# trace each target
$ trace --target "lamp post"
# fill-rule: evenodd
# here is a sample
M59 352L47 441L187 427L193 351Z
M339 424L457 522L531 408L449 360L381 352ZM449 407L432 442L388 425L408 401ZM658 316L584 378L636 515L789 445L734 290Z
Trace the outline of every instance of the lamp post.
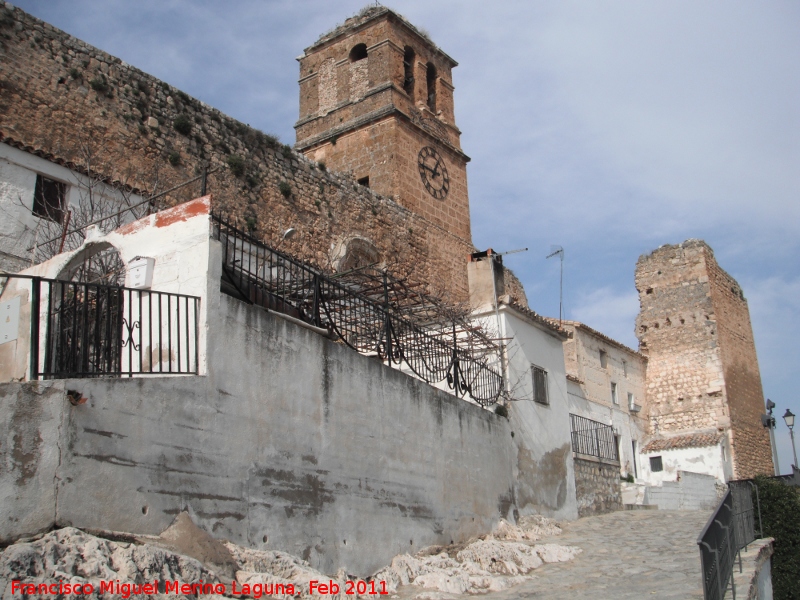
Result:
M793 433L794 419L795 415L787 408L786 413L782 416L785 422L790 431L790 435L792 443L794 459L794 468L797 469L798 465L795 443Z
M761 418L763 426L768 429L770 438L774 468L775 477L780 475L780 470L774 432L776 425L776 421L772 411L776 406L774 402L767 398L766 405L768 413L761 415Z

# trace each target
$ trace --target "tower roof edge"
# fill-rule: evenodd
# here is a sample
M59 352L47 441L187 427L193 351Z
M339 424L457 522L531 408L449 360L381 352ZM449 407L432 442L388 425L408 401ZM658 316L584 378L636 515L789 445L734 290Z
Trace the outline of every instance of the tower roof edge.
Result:
M385 6L378 6L368 5L352 17L345 20L343 24L337 26L329 32L323 34L311 45L304 49L304 56L320 48L360 29L372 22L381 19L393 20L404 27L415 35L449 63L451 67L459 66L457 62L434 43L426 32L415 26L402 15Z

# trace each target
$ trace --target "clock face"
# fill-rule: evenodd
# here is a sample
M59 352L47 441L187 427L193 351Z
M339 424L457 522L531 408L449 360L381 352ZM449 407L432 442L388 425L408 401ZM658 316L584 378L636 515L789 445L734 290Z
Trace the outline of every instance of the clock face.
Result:
M421 179L427 190L434 198L441 200L445 198L449 190L449 176L443 159L439 153L432 147L426 146L421 149L418 156L418 166Z

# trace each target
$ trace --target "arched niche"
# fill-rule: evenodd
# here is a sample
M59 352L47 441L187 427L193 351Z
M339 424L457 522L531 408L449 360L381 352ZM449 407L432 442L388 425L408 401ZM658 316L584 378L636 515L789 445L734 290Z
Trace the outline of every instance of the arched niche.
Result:
M61 270L56 278L60 280L121 286L125 283L126 268L116 248L108 242L102 241L87 244L77 252Z
M332 265L337 272L342 273L380 264L382 260L380 253L373 243L367 238L360 236L351 236L336 244L332 253Z
M366 44L361 43L353 47L349 55L350 63L349 67L350 83L350 100L354 102L361 100L366 94L369 87L369 64Z

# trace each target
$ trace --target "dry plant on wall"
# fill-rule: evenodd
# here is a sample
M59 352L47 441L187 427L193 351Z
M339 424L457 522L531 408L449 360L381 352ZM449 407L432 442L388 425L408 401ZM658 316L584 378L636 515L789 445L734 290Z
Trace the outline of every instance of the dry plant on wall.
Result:
M35 218L36 224L32 228L26 224L18 242L28 253L31 265L43 262L60 253L72 251L82 246L90 232L105 234L148 214L151 205L133 191L145 182L152 196L159 188L159 175L157 163L148 173L129 170L122 172L115 172L112 166L104 163L102 151L83 139L79 144L80 162L75 164L75 169L65 187L65 197L61 199L63 211L52 218ZM121 285L124 281L124 267L115 251L101 251L89 257L68 274L73 280ZM17 202L27 211L33 212L29 200L18 198Z

